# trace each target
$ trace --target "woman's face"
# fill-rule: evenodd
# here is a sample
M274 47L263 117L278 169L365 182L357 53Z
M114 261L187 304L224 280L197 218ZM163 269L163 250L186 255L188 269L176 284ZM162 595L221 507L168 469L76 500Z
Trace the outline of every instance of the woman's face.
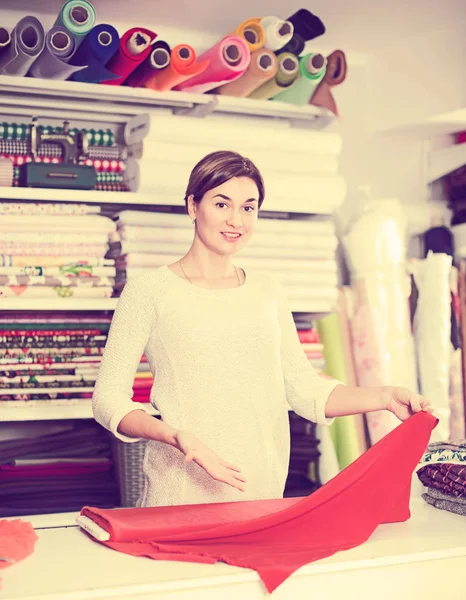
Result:
M258 215L258 203L259 193L255 182L247 177L236 177L210 190L204 195L200 203L195 203L190 197L189 201L190 217L196 219L196 233L204 245L211 250L221 254L231 254L240 250L249 240L254 230Z

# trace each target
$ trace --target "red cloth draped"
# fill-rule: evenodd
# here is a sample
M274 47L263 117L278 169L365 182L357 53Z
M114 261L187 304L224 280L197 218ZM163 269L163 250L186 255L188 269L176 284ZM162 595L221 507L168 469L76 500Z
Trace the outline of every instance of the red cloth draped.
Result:
M300 567L311 562L360 545L367 540L379 524L405 521L410 517L409 502L412 474L428 443L432 431L439 420L427 413L418 413L401 424L328 483L306 498L210 504L206 505L107 510L85 507L80 513L90 518L110 533L110 541L102 543L118 551L137 556L146 556L155 559L214 563L220 561L233 565L256 570L270 593Z

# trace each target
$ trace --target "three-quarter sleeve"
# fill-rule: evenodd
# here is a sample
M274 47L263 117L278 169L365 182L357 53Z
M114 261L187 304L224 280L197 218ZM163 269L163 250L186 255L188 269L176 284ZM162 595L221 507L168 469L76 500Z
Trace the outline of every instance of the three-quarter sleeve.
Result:
M326 417L325 412L326 404L329 396L336 386L341 385L339 381L326 379L318 374L306 356L301 345L294 320L285 294L282 288L278 284L278 315L281 338L281 361L286 393L287 402L297 414L310 421L325 425L330 425L334 419Z
M98 423L113 433L117 438L127 442L135 442L139 440L118 433L118 426L123 417L136 409L144 409L141 404L135 404L132 400L134 378L153 326L155 318L154 300L142 275L128 280L118 301L109 332L94 390L92 403L94 417Z

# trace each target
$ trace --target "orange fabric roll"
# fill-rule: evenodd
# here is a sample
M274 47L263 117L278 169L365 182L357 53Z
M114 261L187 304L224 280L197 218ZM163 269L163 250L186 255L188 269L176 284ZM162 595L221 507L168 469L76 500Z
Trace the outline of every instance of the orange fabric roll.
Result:
M218 88L215 93L232 96L245 97L250 94L264 83L274 78L278 70L278 60L274 52L265 48L261 48L251 54L251 61L249 67L241 77Z
M265 43L266 36L264 28L260 23L260 19L256 18L251 18L245 20L232 31L229 35L237 36L242 38L246 41L251 53L263 47Z
M204 72L211 62L207 60L200 62L196 62L197 57L194 49L189 44L179 44L172 49L170 57L170 64L163 70L155 73L153 77L148 80L144 83L144 87L153 89L159 91L167 91L172 89L177 85L187 80Z

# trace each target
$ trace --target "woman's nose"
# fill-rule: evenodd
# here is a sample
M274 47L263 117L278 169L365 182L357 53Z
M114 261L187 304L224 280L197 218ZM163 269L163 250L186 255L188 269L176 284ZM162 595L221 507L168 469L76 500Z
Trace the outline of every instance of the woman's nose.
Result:
M228 216L227 220L227 224L232 227L237 228L241 228L242 226L242 220L241 215L239 211L232 211Z

